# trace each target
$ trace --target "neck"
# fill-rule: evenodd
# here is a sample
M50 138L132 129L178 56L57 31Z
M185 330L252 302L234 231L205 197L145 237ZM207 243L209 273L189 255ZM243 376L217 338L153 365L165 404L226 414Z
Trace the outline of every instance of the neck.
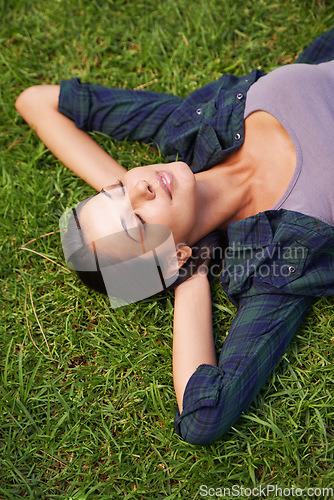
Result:
M217 229L226 230L229 223L235 221L239 220L250 215L253 202L252 198L251 179L253 175L253 170L244 162L239 150L222 163L206 171L195 174L196 178L196 191L198 212L197 213L197 223L192 233L189 238L189 243L194 244L202 237Z
M264 111L258 111L249 115L245 121L245 140L241 147L229 156L220 164L204 172L196 174L197 203L198 211L197 223L189 241L197 241L202 237L216 229L226 230L229 223L251 216L264 210L269 210L283 195L292 177L296 164L296 154L294 145L288 133L283 126L275 117Z

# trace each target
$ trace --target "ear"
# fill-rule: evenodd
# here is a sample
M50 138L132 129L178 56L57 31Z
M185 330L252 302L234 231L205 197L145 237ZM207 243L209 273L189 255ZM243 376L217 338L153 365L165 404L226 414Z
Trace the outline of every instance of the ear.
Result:
M178 270L182 267L192 254L192 250L189 246L184 244L178 245L175 253L167 259L166 263L167 265L163 272L165 278L170 278L175 275Z
M184 244L179 244L181 245L178 245L176 254L177 260L177 264L178 268L182 267L192 255L192 250L188 245Z

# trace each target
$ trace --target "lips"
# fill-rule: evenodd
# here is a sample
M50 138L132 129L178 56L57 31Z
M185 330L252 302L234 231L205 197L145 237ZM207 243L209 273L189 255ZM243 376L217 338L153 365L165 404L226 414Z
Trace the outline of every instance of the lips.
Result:
M167 172L163 171L161 171L156 173L156 177L158 182L160 186L172 200L173 182L173 178L171 174Z

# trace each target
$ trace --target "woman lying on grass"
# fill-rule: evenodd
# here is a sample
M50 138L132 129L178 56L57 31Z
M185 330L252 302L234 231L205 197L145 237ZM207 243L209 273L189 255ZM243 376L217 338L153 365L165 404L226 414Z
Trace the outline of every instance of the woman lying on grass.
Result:
M177 250L169 263L167 279L180 275L171 285L175 290L173 369L178 408L175 420L176 431L189 443L211 444L229 430L256 395L282 355L315 297L334 294L334 143L332 139L334 122L334 38L333 29L315 40L292 65L282 67L266 75L257 70L244 77L226 75L184 98L152 92L112 89L82 83L77 79L62 82L60 86L38 86L27 89L19 96L16 105L18 111L55 155L69 168L100 192L76 209L68 224L81 239L78 254L67 239L64 245L65 255L76 254L75 262L70 262L88 284L102 291L107 287L100 270L93 271L84 259L97 261L96 246L111 234L113 244L102 250L118 263L129 259L131 245L140 242L143 254L145 250L143 242L151 227L166 227L171 230ZM224 291L239 308L224 344L217 364L212 332L211 303L207 264L208 252L203 258L202 251L224 244L225 233L228 238L220 280ZM126 137L155 144L169 160L183 160L126 170L114 160L88 135L88 131L100 131L120 140ZM136 239L131 232L131 228L138 233Z

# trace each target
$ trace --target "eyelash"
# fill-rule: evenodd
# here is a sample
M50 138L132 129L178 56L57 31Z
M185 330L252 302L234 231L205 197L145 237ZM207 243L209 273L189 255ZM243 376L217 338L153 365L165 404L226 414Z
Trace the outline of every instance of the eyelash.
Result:
M122 189L123 194L125 194L125 190L123 182L120 180L118 180L117 183ZM135 213L134 215L138 218L143 225L147 224L146 223L146 222L140 215Z

